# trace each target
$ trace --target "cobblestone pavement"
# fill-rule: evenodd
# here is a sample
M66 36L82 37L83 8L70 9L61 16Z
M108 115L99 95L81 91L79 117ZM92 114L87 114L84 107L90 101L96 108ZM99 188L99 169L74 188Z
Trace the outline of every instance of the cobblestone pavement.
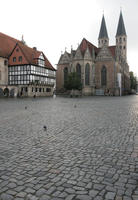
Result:
M21 99L0 99L0 200L132 200L138 200L138 96L128 96L126 97L95 97L73 98L66 98L58 97L55 99L51 98ZM47 131L42 127L47 126Z

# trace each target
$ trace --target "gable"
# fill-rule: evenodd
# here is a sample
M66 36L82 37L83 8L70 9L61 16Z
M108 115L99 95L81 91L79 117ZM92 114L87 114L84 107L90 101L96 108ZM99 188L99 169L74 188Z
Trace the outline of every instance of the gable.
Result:
M80 48L78 46L78 48L75 55L74 60L78 60L83 59Z
M29 64L28 61L23 52L18 44L17 43L11 54L9 57L9 65L18 65Z
M59 64L69 63L70 62L70 58L67 52L66 52L62 55L61 56L59 62Z
M107 46L103 46L100 50L96 58L96 60L112 60L113 59L112 55Z
M84 59L91 60L92 59L88 46L87 48L84 55Z
M41 53L39 57L39 59L44 60L45 60L43 54Z

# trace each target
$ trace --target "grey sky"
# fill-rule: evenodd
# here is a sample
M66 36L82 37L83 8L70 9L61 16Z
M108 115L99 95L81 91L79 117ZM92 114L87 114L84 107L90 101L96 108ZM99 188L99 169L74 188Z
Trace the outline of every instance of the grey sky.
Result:
M64 52L66 46L69 53L72 45L75 50L78 44L84 37L92 43L97 46L98 42L98 36L100 28L102 16L104 11L108 34L110 41L110 45L115 45L115 38L120 11L121 6L126 30L128 38L128 62L131 70L138 74L137 53L138 55L138 27L137 29L138 21L138 0L11 0L2 0L1 3L1 10L0 14L1 22L1 32L2 32L18 39L21 39L23 33L25 42L31 47L36 46L38 49L43 51L55 68L58 61L62 51Z

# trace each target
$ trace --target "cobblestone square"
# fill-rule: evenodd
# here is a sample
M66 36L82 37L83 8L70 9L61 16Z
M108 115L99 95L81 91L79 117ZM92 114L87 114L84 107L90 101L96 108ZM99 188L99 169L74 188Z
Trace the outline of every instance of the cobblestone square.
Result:
M116 97L98 97L66 98L61 97L53 98L39 98L33 99L29 98L23 99L0 99L0 200L132 200L138 200L138 96L134 96Z

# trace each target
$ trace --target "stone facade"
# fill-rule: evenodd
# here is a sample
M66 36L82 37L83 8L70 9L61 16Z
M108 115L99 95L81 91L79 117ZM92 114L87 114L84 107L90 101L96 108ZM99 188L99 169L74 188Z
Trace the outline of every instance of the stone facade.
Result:
M130 89L129 72L129 67L127 63L127 39L124 27L123 32L120 31L120 23L123 23L123 18L119 19L118 27L116 38L116 46L109 46L109 40L107 32L106 27L105 21L103 16L100 32L98 40L99 47L98 48L84 38L76 50L71 49L71 52L69 53L66 51L62 54L59 60L57 67L56 86L57 92L65 92L64 86L65 78L67 77L67 73L74 72L81 73L82 93L84 95L93 95L97 94L106 95L117 95L128 94ZM80 69L80 72L77 71L79 65ZM118 78L121 73L121 79ZM122 13L119 14L122 16Z
M8 74L7 76L8 72L8 59L1 57L0 58L0 84L1 86L5 86L8 85Z

